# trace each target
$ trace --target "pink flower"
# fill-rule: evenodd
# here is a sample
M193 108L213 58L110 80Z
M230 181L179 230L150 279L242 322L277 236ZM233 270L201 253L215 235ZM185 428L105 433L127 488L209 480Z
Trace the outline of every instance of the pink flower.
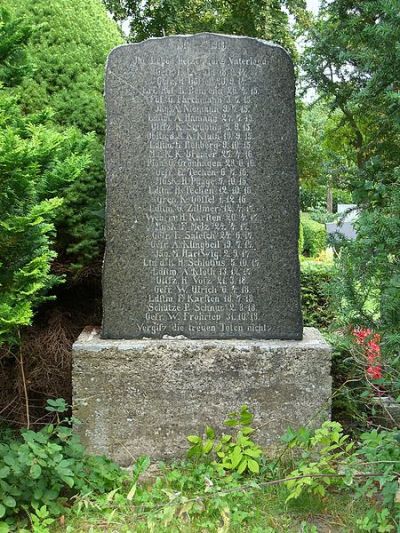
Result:
M382 368L380 365L377 365L373 366L369 366L367 369L367 374L373 379L379 379L383 377L382 372Z
M381 339L380 335L378 333L374 333L368 328L356 328L352 331L357 344L364 347L365 355L369 365L367 366L366 373L373 379L379 379L383 377L382 372L382 366L379 361L381 355L381 351L379 343Z
M358 328L353 330L353 334L356 338L356 342L359 344L364 344L365 339L370 335L371 335L372 331L368 328L358 329Z

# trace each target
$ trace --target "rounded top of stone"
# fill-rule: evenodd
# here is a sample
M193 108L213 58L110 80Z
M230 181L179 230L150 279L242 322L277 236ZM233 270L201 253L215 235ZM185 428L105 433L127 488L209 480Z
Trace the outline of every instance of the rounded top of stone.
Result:
M111 56L121 50L150 44L154 42L181 39L193 39L195 40L208 37L220 39L239 40L247 41L250 43L256 43L266 47L276 49L282 51L292 65L292 59L288 51L279 44L259 38L240 35L236 35L210 32L199 32L201 33L189 34L180 34L158 37L152 37L136 43L128 43L119 45L112 49L109 54L107 60L107 64L110 60Z

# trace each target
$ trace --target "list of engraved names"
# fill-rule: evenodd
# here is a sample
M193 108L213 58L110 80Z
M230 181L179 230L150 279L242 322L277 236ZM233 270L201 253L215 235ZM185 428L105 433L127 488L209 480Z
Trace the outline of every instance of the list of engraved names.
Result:
M257 215L251 203L251 175L255 164L252 143L255 126L251 106L260 95L260 89L254 83L254 70L262 68L262 60L250 57L231 57L225 52L225 41L215 43L211 54L185 58L185 40L179 42L182 54L177 53L175 59L164 60L154 57L147 58L146 68L150 69L155 83L146 96L148 103L148 181L146 185L150 204L146 215L147 239L150 251L143 257L143 266L149 274L151 281L144 322L137 325L144 336L161 334L167 327L174 335L185 331L194 336L200 334L225 335L261 333L268 327L260 321L249 279L253 271L259 267L252 230L257 223Z

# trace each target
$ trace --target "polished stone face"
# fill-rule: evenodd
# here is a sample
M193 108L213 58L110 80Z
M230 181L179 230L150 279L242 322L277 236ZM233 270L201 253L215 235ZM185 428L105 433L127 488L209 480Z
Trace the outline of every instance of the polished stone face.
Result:
M102 336L106 338L134 338L184 335L189 338L261 338L300 339L302 335L299 278L298 241L298 185L296 167L296 136L293 65L283 48L256 39L212 34L154 39L113 49L108 61L106 76L107 133L106 148L107 190L106 225L106 250L103 275L104 309Z

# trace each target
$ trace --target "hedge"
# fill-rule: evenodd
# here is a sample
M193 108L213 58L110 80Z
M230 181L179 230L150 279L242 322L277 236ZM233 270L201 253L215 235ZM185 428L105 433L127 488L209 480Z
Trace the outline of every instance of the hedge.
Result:
M330 308L329 290L333 272L333 263L320 263L313 261L303 260L301 263L301 286L302 306L304 326L315 327L328 327L332 321L334 317L333 313Z
M311 219L310 215L306 213L301 213L301 223L302 223L304 239L303 254L310 257L315 257L326 248L327 244L327 236L326 229L324 225Z

